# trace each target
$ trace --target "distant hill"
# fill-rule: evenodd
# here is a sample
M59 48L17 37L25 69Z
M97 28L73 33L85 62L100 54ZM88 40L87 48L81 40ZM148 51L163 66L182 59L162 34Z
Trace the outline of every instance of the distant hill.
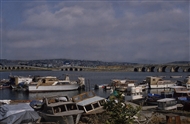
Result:
M168 63L169 64L190 64L190 61L176 61Z

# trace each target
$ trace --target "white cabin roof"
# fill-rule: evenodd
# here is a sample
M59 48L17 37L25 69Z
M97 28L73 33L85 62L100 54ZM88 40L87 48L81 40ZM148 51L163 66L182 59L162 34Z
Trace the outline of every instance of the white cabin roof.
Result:
M156 101L158 102L166 102L171 101L175 101L175 99L173 98L166 98L162 99Z
M88 98L77 103L77 105L85 106L86 105L97 102L98 101L104 100L105 98L97 96L93 96L95 97Z

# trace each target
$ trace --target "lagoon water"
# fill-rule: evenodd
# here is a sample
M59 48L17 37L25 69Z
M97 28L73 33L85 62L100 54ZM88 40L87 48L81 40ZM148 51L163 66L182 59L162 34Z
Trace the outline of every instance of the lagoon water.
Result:
M176 81L178 80L183 81L188 74L189 76L189 72L178 72L174 73L168 72L118 72L120 71L114 72L99 72L79 71L81 72L75 71L15 71L13 72L0 72L0 79L8 79L9 74L20 76L30 76L28 75L35 76L56 76L59 78L64 78L65 74L69 75L71 81L72 80L77 80L77 77L82 76L85 78L86 85L86 89L87 91L92 90L98 95L106 98L107 97L108 97L110 93L109 89L108 91L104 91L103 89L95 90L93 89L95 84L105 84L110 83L111 79L124 79L137 80L137 84L143 81L146 77L147 76L166 76L165 80L166 79L168 79ZM0 89L0 100L10 99L11 100L31 100L48 96L57 95L67 95L71 97L85 91L71 91L55 92L35 93L29 93L22 91L16 91L9 89ZM181 77L183 78L173 79L169 77L171 76L177 76L179 75L183 76ZM155 93L160 91L158 90L152 90L148 92L153 92Z

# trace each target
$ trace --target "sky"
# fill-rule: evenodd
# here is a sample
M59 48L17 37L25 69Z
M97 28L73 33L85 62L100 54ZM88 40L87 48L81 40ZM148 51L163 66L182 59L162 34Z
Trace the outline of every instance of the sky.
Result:
M190 4L189 0L105 0L66 0L1 0L0 7L0 22L1 26L0 57L2 59L18 60L49 59L58 59L62 58L66 59L89 60L95 60L109 62L126 62L149 63L163 63L175 61L190 61L190 36L189 32L190 26Z

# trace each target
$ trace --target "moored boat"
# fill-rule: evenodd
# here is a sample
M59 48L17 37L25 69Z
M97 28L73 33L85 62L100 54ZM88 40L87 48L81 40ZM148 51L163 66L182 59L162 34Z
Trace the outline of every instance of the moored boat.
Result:
M137 87L135 86L130 86L132 87L128 87L127 90L125 97L126 102L127 101L131 101L141 99L145 98L143 96L143 94L142 87L138 86Z
M111 82L111 87L112 85L113 89L124 92L128 90L126 89L129 87L135 86L136 80L132 80L124 79L126 80L117 79L113 79Z
M34 83L33 82L28 85L28 91L31 92L47 92L60 91L64 91L77 90L81 88L84 88L85 86L85 78L83 77L78 77L78 80L76 81L70 81L69 76L68 78L68 74L65 78L65 80L60 80L56 78L58 77L51 76L41 77L39 81Z
M55 122L61 124L77 124L79 121L81 116L84 111L83 110L79 110L78 106L73 102L71 100L68 96L53 96L49 97L45 97L43 100L43 104L41 108L41 109L38 110L39 114L45 121L50 122Z
M164 80L160 77L151 76L147 76L146 79L146 83L148 83L150 89L157 89L164 88L168 88L172 86L175 86L176 84L177 83L170 80Z

